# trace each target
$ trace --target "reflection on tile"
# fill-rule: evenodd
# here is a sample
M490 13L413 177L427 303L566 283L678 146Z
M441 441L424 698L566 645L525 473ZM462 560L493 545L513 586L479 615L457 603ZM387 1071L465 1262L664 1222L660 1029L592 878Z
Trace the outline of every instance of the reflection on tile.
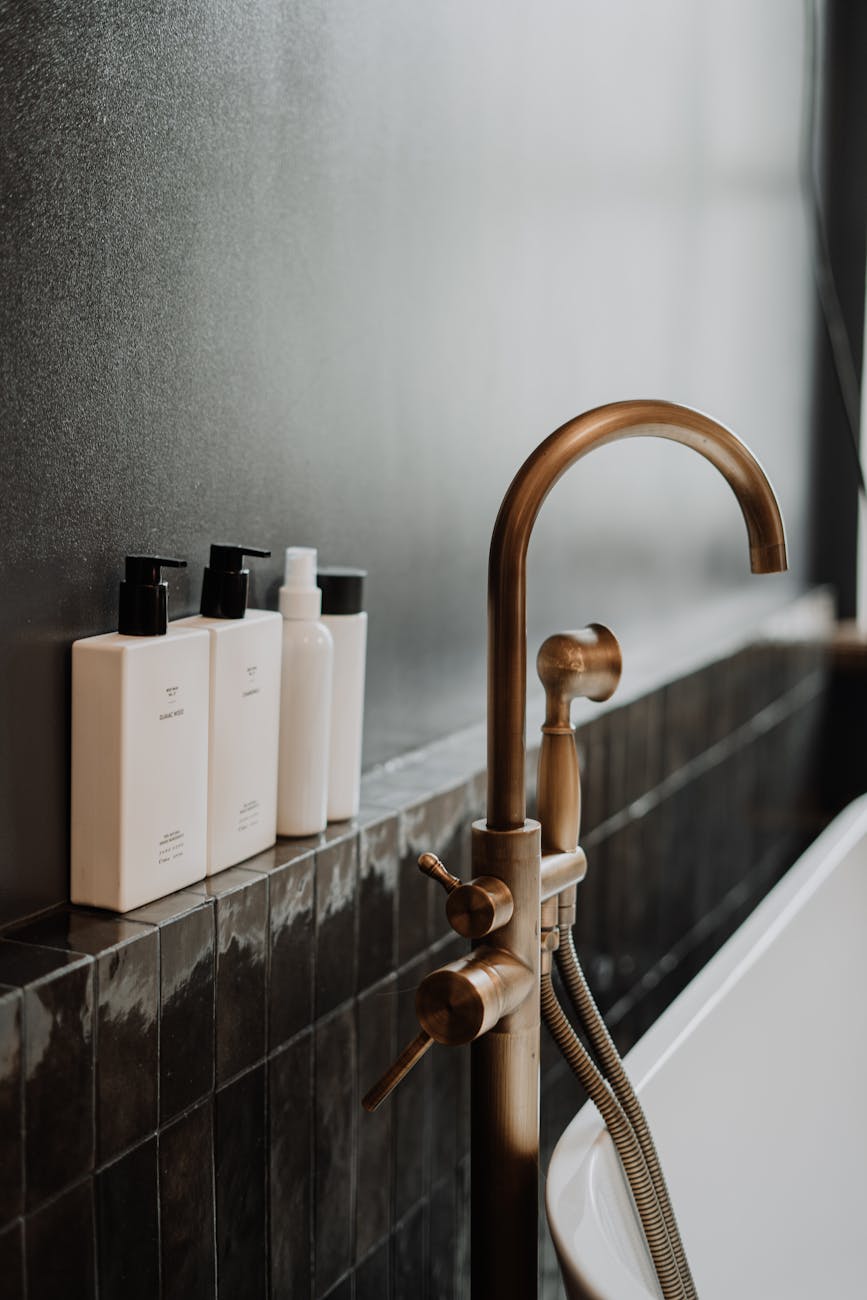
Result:
M100 1172L96 1179L99 1292L102 1297L121 1297L125 1300L150 1300L160 1292L159 1199L157 1139L152 1138Z
M202 1104L162 1131L159 1138L162 1300L187 1300L193 1296L213 1296L215 1287L215 1232L213 1188L212 1098Z
M262 1059L266 1049L266 973L268 913L268 885L266 877L243 869L230 869L204 881L201 889L214 899L217 943L216 981L216 1075L218 1084Z
M391 1295L390 1274L390 1243L387 1239L357 1267L355 1275L355 1300L390 1300Z
M28 1208L33 1208L92 1168L94 1156L93 1095L93 962L88 958L71 960L54 951L47 955L62 961L60 966L23 990L26 1140L26 1183Z
M430 1123L430 1168L428 1176L432 1184L440 1179L453 1178L459 1155L457 1144L458 1131L457 1120L461 1103L461 1075L470 1054L464 1047L445 1047L441 1050L435 1049L428 1053L430 1081L429 1087Z
M358 852L357 836L317 851L315 869L316 946L315 967L316 1011L317 1018L333 1010L354 994L356 985L355 959Z
M395 1297L411 1297L417 1295L424 1285L423 1280L428 1276L427 1239L426 1225L427 1203L422 1201L398 1226L394 1236L393 1273Z
M24 1300L24 1225L22 1220L16 1220L0 1233L0 1276L3 1280L5 1300Z
M97 956L97 1146L99 1159L103 1163L155 1130L157 1125L159 981L159 951L157 930L137 927L140 933L134 939ZM130 1087L131 1078L135 1078L135 1087Z
M356 1210L356 1258L362 1258L389 1231L392 1193L392 1105L388 1101L372 1114L358 1113L358 1158L356 1174L357 1199ZM358 1080L357 1095L363 1095L378 1079L396 1056L396 977L392 975L359 999L357 1009L358 1055Z
M353 1294L353 1280L351 1276L347 1276L329 1291L325 1300L352 1300Z
M359 848L358 989L363 990L390 973L394 967L394 944L398 865L398 822L395 816L385 816L382 820L361 829Z
M0 985L0 1228L23 1210L22 1081L22 1061L21 1028L22 996L20 990Z
M94 912L66 905L35 920L6 933L5 937L40 946L95 956L109 949L139 938L146 932L144 925L129 920L125 917L102 912Z
M92 1181L88 1179L72 1188L26 1219L26 1268L28 1300L55 1300L59 1297L74 1297L78 1300L87 1300L95 1294L95 1242Z
M160 1046L160 1114L163 1123L197 1101L214 1086L214 907L209 902L160 926L161 1031Z
M392 1106L395 1194L394 1213L396 1219L401 1218L425 1194L426 1160L430 1130L429 1084L432 1052L429 1051L404 1079L387 1104ZM415 1011L415 991L420 981L430 968L430 958L423 956L400 973L397 1002L397 1042L401 1048L419 1033Z
M222 1295L254 1298L267 1295L266 1152L265 1067L261 1065L222 1089L216 1094L215 1139L218 1292Z
M455 1254L456 1235L455 1228L456 1202L456 1180L454 1174L434 1187L430 1199L429 1226L429 1292L439 1300L455 1300L456 1261Z
M360 1111L356 1089L356 1056L354 1007L349 1006L315 1026L315 1103L314 1156L315 1218L314 1293L317 1297L325 1294L351 1265L354 1155L353 1146L356 1115Z
M462 878L470 878L470 830L467 814L466 787L462 785L429 799L421 800L403 812L399 821L400 835L398 962L400 966L416 957L430 944L448 932L443 892L418 869L417 859L422 852L431 851L437 854L451 873Z
M313 1105L312 1098L312 1031L306 1030L269 1061L270 1234L271 1300L286 1300L309 1295L311 1290L312 1136Z
M270 905L269 1047L272 1051L311 1023L313 1017L314 885L314 853L309 854L278 868L269 877Z

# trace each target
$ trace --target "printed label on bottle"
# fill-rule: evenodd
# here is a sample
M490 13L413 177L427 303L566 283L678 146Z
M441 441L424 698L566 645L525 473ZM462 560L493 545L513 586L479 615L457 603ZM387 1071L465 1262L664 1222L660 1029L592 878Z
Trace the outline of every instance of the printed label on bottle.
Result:
M177 829L166 832L161 838L158 847L158 864L161 866L177 860L184 856L185 844L185 834L183 830Z
M164 698L161 710L159 714L159 721L164 721L183 716L185 711L179 701L180 686L176 685L171 685L164 688Z
M258 683L258 676L259 672L258 665L250 665L245 668L245 673L244 682L242 688L242 698L246 698L260 693L260 687Z
M253 799L243 802L239 811L237 828L239 832L244 832L254 827L258 824L260 816L260 803L258 799Z

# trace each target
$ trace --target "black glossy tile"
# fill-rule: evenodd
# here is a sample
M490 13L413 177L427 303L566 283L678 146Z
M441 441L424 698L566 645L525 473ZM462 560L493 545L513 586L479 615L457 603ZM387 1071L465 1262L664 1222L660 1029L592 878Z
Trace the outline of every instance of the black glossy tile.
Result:
M327 1294L324 1300L353 1300L353 1280L351 1276L347 1276L334 1286Z
M665 778L678 771L708 747L708 722L707 680L704 672L700 670L670 683L665 689L663 708L664 715L663 770L662 774Z
M455 1248L456 1270L455 1282L456 1288L456 1300L470 1300L470 1198L471 1186L470 1159L468 1155L459 1165L456 1187L456 1239Z
M3 1281L3 1293L5 1300L25 1300L24 1251L24 1221L19 1219L13 1222L0 1233L0 1277Z
M358 1155L356 1177L357 1197L355 1231L355 1258L363 1258L390 1229L392 1192L392 1105L388 1100L370 1115L360 1110L358 1114ZM357 1096L363 1096L384 1072L396 1056L396 977L392 976L359 998L357 1006L358 1072Z
M427 1202L421 1202L399 1224L393 1236L393 1252L392 1271L395 1300L433 1300L428 1290L428 1243Z
M66 905L36 920L7 932L4 937L39 946L94 956L141 937L147 932L144 924L102 912L94 912Z
M429 1070L430 1128L430 1165L429 1178L432 1183L445 1178L453 1178L459 1156L457 1118L461 1102L461 1073L469 1057L469 1050L465 1047L436 1047L428 1053L430 1060Z
M608 714L583 723L576 731L576 742L578 750L581 785L581 818L580 835L582 839L597 829L614 810L607 804L607 762L606 758L608 721Z
M23 990L24 1089L26 1125L25 1155L27 1207L33 1208L92 1169L94 1157L93 1076L93 1043L94 967L92 959L5 941L0 942L0 983L28 982Z
M356 985L356 915L358 868L358 841L356 836L316 852L315 875L316 949L315 958L315 1014L318 1019L354 995Z
M355 1274L355 1300L391 1300L390 1256L391 1252L391 1242L385 1239L357 1268Z
M215 956L214 908L210 901L160 926L161 1027L160 1032L160 1114L162 1124L195 1103L214 1087L214 990Z
M156 1130L158 1088L159 946L157 930L137 927L140 932L135 938L103 953L96 958L97 1000L97 1054L96 1058L97 1158L103 1163Z
M400 854L398 893L398 964L402 965L418 956L428 945L447 933L449 929L445 914L445 896L440 888L419 870L416 860L422 852L431 851L437 854L451 873L462 878L470 877L470 829L467 807L466 787L462 785L415 804L403 811L399 822Z
M312 1213L312 1139L313 1113L312 1082L312 1031L308 1030L292 1041L269 1061L269 1092L270 1260L272 1300L287 1300L310 1295L312 1266L311 1247Z
M432 1189L429 1205L429 1272L428 1293L431 1300L456 1300L456 1234L455 1230L457 1169L451 1177L440 1182Z
M92 1179L86 1179L26 1219L26 1271L28 1300L81 1300L91 1300L96 1293L95 1241Z
M212 1098L203 1103L163 1130L159 1138L159 1172L162 1300L187 1300L191 1297L214 1297L216 1284Z
M360 992L389 974L394 967L395 928L397 896L398 856L398 822L395 816L387 816L382 820L362 828L359 841L358 942L358 964L357 979Z
M387 1103L393 1107L394 1183L395 1187L394 1220L401 1219L424 1194L426 1185L427 1154L430 1138L429 1084L432 1052L430 1050L405 1078ZM399 973L397 1008L397 1042L400 1049L418 1034L418 1023L415 1013L415 991L418 984L431 967L430 958L425 955Z
M268 881L265 875L238 868L231 868L202 882L201 891L214 900L216 931L216 1077L218 1085L261 1060L266 1052L266 976L268 933Z
M22 1044L21 1040L22 996L20 990L0 985L0 1228L23 1211L23 1137Z
M352 1235L354 1203L353 1183L355 1123L360 1110L355 1081L357 1077L354 1007L348 1006L325 1021L317 1023L314 1030L315 1070L314 1189L315 1205L314 1295L322 1297L349 1268L352 1261Z
M186 890L182 890L163 897L125 914L125 919L160 926L173 922L195 910L202 908L202 894Z
M217 1259L218 1292L220 1296L265 1297L268 1291L267 1273L266 1140L265 1065L260 1065L217 1092L215 1109L216 1141L215 1159L216 1169Z
M102 1300L150 1300L160 1294L159 1184L157 1139L153 1137L104 1169L96 1177L99 1294Z
M273 1050L310 1024L313 1018L314 892L314 853L309 854L278 868L269 876L270 910L269 1049Z

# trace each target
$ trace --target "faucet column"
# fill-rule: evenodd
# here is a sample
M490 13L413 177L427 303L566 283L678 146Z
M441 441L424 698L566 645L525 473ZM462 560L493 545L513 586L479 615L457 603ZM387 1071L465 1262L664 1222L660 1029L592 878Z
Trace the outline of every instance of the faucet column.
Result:
M539 1190L539 1060L540 1014L538 991L540 971L541 837L539 822L526 821L521 829L492 832L482 820L472 826L473 874L500 878L513 894L514 908L511 920L484 940L488 945L501 946L522 960L533 972L532 989L517 1008L472 1044L472 1300L501 1300L505 1297L535 1297L538 1281L537 1223Z

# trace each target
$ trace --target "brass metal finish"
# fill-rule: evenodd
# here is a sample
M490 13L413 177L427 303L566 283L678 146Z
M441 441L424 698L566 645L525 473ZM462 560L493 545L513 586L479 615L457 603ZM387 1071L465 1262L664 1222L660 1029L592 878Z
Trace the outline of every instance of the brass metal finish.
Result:
M433 852L425 852L418 857L418 865L421 871L443 887L449 893L461 886L461 880L449 873L439 858Z
M539 1006L541 837L539 823L530 820L516 830L495 833L481 820L472 826L472 852L474 872L498 877L507 884L514 900L514 913L509 923L492 934L487 943L504 947L533 972L529 995L490 1031L472 1043L472 1098L471 1121L472 1165L477 1174L472 1180L472 1300L503 1300L536 1296L537 1286L539 1059L540 1010Z
M504 883L495 877L485 876L476 878L451 893L446 904L446 914L450 924L457 933L468 939L480 939L508 923L514 911L514 904L510 890Z
M599 625L547 639L537 661L547 698L539 792L543 824L527 820L524 784L526 684L526 558L531 530L547 494L564 472L590 450L621 438L645 435L678 441L698 451L724 475L738 499L747 528L753 572L776 572L786 568L784 529L777 502L759 463L732 432L699 412L661 401L632 401L597 408L565 424L537 448L520 469L505 496L491 538L488 590L488 819L472 827L473 880L465 886L431 854L421 855L419 867L447 889L449 919L459 933L488 939L469 956L427 976L417 991L416 1007L423 1029L364 1102L372 1110L436 1040L445 1044L472 1042L472 1300L528 1300L537 1294L540 992L551 1003L550 959L557 942L557 927L574 921L576 885L587 868L579 846L580 780L568 705L576 693L603 700L615 689L620 673L620 650L612 634ZM600 1106L608 1109L638 1170L646 1163L621 1108L600 1077ZM649 1239L658 1249L666 1296L678 1294L678 1265L663 1258L668 1239L664 1223L658 1242L648 1204ZM567 1046L583 1070L583 1048L573 1034ZM642 1196L656 1203L651 1179L638 1180Z
M422 1030L404 1049L380 1081L375 1084L362 1099L362 1107L369 1112L375 1111L433 1044L433 1038Z
M450 1046L468 1043L491 1029L522 1002L534 988L533 970L506 949L484 945L475 948L473 952L431 973L423 979L416 993L416 1014L423 1029L436 1041Z
M507 831L523 826L526 810L524 783L524 736L526 693L526 556L530 535L539 511L550 490L567 469L592 450L624 437L653 436L680 442L703 455L723 474L736 494L748 530L751 567L755 573L777 572L786 568L784 527L774 493L759 463L734 433L702 413L670 403L659 401L627 401L596 408L564 424L536 449L518 472L506 494L493 531L489 563L488 728L488 790L487 823L491 830Z
M584 879L587 869L587 860L584 851L579 847L567 853L556 852L543 855L541 863L541 900L544 902L574 887Z
M599 702L611 698L619 682L622 670L622 659L620 647L613 633L602 624L591 624L587 628L555 634L547 638L540 648L536 662L537 672L546 694L546 716L543 730L564 728L571 731L570 706L574 698L583 697Z
M622 662L619 644L613 634L602 625L592 624L584 629L556 634L546 639L537 655L537 672L546 692L546 713L539 758L537 790L537 809L542 828L542 853L573 851L578 842L580 821L580 773L570 716L572 701L579 696L602 702L613 694L620 679Z
M446 914L452 928L463 937L470 939L481 939L495 929L505 925L511 918L514 905L508 886L495 877L478 877L465 884L450 873L435 854L426 852L419 857L418 864L422 872L441 884L449 896L446 905Z

